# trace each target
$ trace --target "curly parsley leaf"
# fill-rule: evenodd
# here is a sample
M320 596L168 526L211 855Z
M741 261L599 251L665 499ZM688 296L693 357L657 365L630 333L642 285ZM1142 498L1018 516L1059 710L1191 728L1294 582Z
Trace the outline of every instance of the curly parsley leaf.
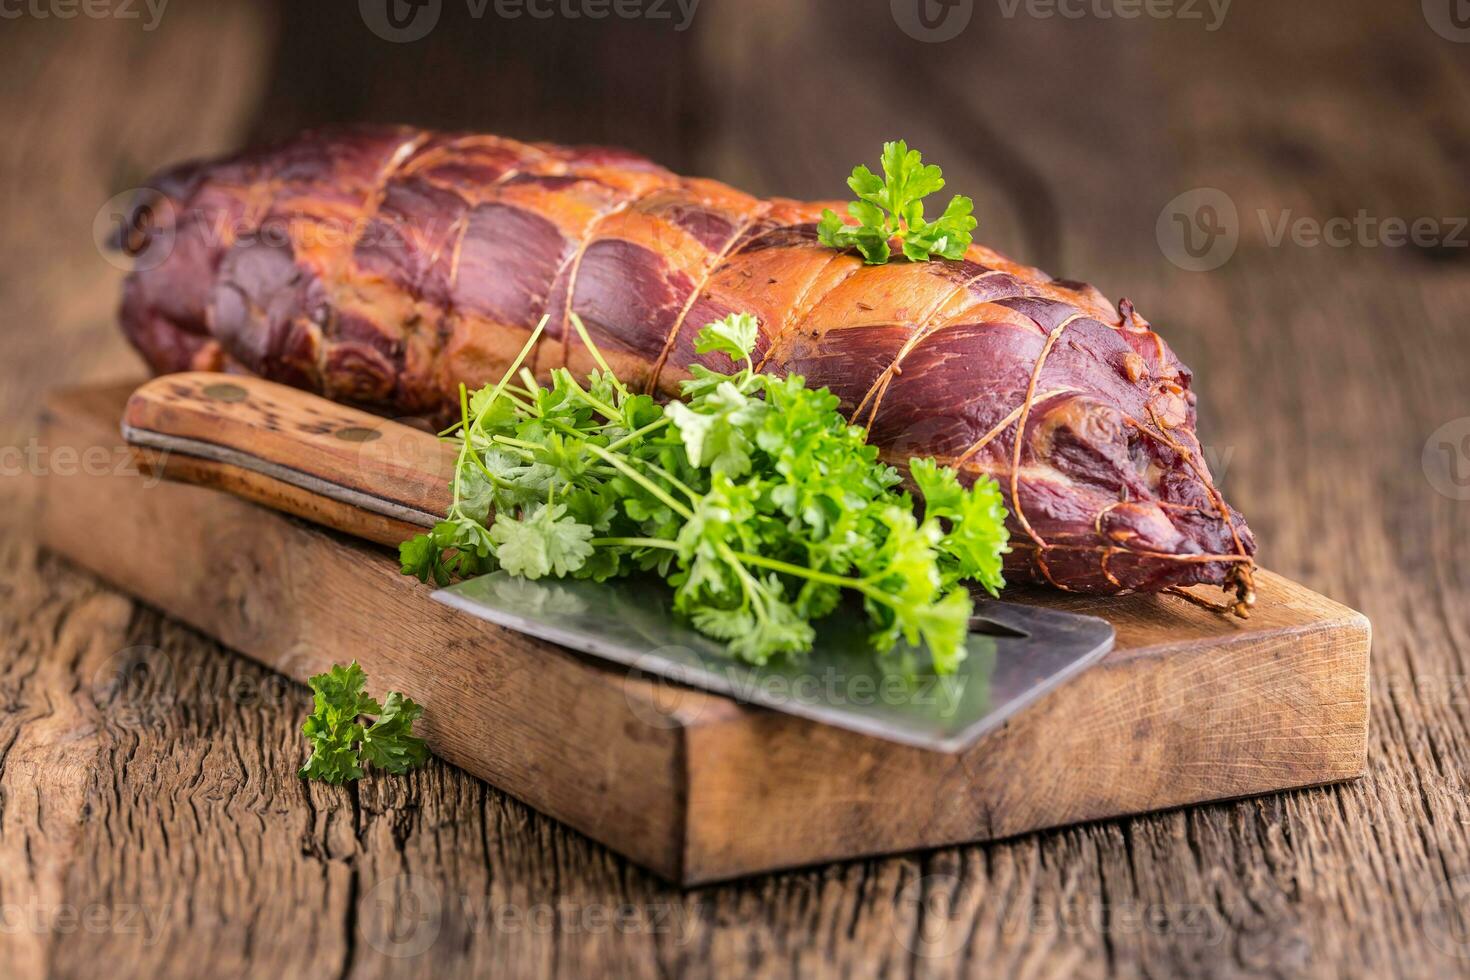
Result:
M736 656L753 663L763 664L776 654L797 654L810 650L815 638L814 628L785 598L785 590L779 579L773 574L749 589L755 619L752 629L730 641L729 650Z
M403 573L413 575L427 583L431 582L441 587L449 585L451 578L451 573L444 560L442 551L430 535L421 535L403 542L399 546L400 565Z
M764 401L750 397L730 382L724 380L712 390L694 399L688 404L673 402L665 410L679 432L689 461L696 467L706 467L713 473L740 476L750 471L754 436L768 410Z
M332 666L327 673L314 676L308 682L314 694L314 717L330 718L334 723L343 719L352 720L363 714L376 714L380 709L378 703L365 693L366 675L360 666L354 661L346 667L339 665Z
M412 725L423 709L397 692L390 692L382 705L365 693L366 675L355 661L346 667L335 665L326 673L314 676L308 682L313 692L313 710L301 727L313 752L299 773L302 777L337 784L362 778L364 761L398 774L426 762L428 752L422 740L412 735ZM367 727L360 723L361 716L378 715L377 721Z
M962 259L971 242L975 222L971 198L960 195L953 196L942 215L933 222L925 221L923 198L946 186L939 166L924 164L920 153L901 141L884 143L882 158L883 178L862 164L855 168L847 183L858 199L846 207L855 224L848 224L833 210L825 208L818 225L819 241L830 248L858 250L867 264L884 264L891 258L891 241L897 240L905 257L914 262L929 260L936 256L954 260Z
M498 513L488 533L501 567L511 574L536 579L552 574L563 576L581 568L594 549L590 543L594 529L566 515L568 509L562 504L549 504L538 507L527 517L517 518L505 512Z
M1007 513L999 484L989 475L980 475L968 489L961 486L953 469L938 465L933 459L910 459L910 476L922 495L926 518L939 518L948 529L939 543L947 580L969 579L979 583L993 596L1003 587L1002 556L1010 551L1005 520Z
M401 774L427 762L428 751L424 740L412 734L412 726L424 711L421 706L397 692L390 692L385 698L378 719L364 730L361 737L362 759L395 774Z
M1004 504L992 480L968 488L932 460L911 461L911 479L924 498L921 519L895 468L880 461L863 428L847 422L830 390L808 388L801 376L773 377L755 372L752 356L760 331L756 317L737 313L702 328L695 339L697 352L724 354L737 367L728 373L693 364L678 399L664 406L631 391L610 371L576 317L572 324L598 367L583 383L566 370L553 371L546 385L519 368L543 327L539 327L501 382L463 396L453 503L445 521L401 549L403 572L436 582L497 567L526 578L569 575L599 581L640 571L656 573L674 587L674 609L703 633L725 642L731 655L753 663L807 652L816 638L812 622L837 611L845 593L858 595L870 621L872 643L879 655L923 644L938 671L952 671L965 654L971 600L962 583L970 578L991 589L1000 587L1000 556L1005 549ZM861 193L883 201L942 185L935 169L919 168L895 191L870 172L859 180ZM890 170L909 166L907 149L887 156ZM919 230L923 209L910 202L904 219ZM870 216L880 205L865 199L861 211Z
M337 784L360 779L364 774L360 764L360 754L356 746L361 736L361 725L354 725L350 731L337 734L332 737L321 737L310 732L306 733L311 743L312 753L308 761L298 772L301 777L313 780Z
M759 322L755 316L747 313L733 313L723 319L710 323L700 330L695 339L695 350L699 355L713 352L726 354L732 361L738 362L750 357L757 339Z

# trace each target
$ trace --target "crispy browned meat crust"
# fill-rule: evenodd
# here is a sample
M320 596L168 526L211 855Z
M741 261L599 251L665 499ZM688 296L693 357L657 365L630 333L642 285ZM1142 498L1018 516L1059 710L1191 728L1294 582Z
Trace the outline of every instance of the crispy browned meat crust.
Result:
M694 362L729 368L723 355L697 355L692 343L699 326L735 310L759 316L761 367L830 387L891 463L932 454L968 475L992 474L1006 491L1014 525L1008 576L1080 591L1154 590L1202 582L1247 586L1255 542L1244 522L1216 492L1198 442L1190 373L1125 299L1115 308L1091 285L1057 280L975 244L964 260L870 266L818 244L814 225L825 203L756 199L715 181L680 177L624 151L528 144L496 137L391 128L311 133L283 145L165 171L139 201L155 219L122 301L121 324L155 371L226 369L247 371L393 414L440 416L457 401L457 386L497 379L544 313L551 319L533 358L538 374L563 365L584 373L592 363L567 323L576 311L621 378L669 394Z

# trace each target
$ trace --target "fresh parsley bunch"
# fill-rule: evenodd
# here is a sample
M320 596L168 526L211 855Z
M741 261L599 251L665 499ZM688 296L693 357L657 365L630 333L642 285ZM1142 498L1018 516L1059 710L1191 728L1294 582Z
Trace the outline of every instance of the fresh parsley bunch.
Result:
M528 578L571 575L600 581L642 570L656 572L675 587L675 609L737 657L754 663L811 649L814 621L834 611L846 589L859 595L872 625L873 648L886 653L901 641L927 644L938 672L952 671L964 654L972 603L963 581L975 581L994 594L1002 584L1001 555L1008 550L1004 503L995 481L982 477L969 489L933 460L911 460L910 473L924 500L921 518L896 469L881 463L863 428L846 422L831 391L809 389L800 376L773 377L755 372L751 357L758 329L755 317L738 313L705 327L696 338L696 352L726 354L739 368L730 374L695 365L679 399L663 407L646 394L634 393L615 377L575 316L572 323L600 367L583 386L566 369L556 369L547 388L520 366L545 324L544 319L504 378L470 396L461 389L462 419L450 432L462 448L453 482L453 504L445 521L400 547L403 572L437 583L498 568Z
M902 141L884 143L881 165L885 176L880 178L864 165L855 167L847 183L859 200L849 203L847 211L859 223L850 226L832 209L824 209L819 225L819 240L826 246L839 249L856 248L868 264L883 264L890 260L890 240L897 239L905 256L912 261L926 261L936 255L955 261L964 257L976 225L971 198L954 195L941 217L931 223L925 220L922 198L946 186L939 166L923 164L921 154Z
M412 724L422 713L422 707L397 692L390 692L381 704L365 693L366 676L355 660L347 668L336 664L328 672L308 679L313 693L313 710L301 728L312 748L312 755L299 774L303 777L337 784L363 777L366 762L398 775L424 763L429 755L424 741L412 734ZM367 714L377 716L377 720L366 726L359 719Z

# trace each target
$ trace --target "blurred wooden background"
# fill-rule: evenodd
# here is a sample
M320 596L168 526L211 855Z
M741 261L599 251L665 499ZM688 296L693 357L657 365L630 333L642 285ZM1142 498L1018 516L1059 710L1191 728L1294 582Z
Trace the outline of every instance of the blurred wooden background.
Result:
M685 31L675 2L667 19L501 18L489 7L449 0L424 39L392 44L367 27L370 4L171 0L161 15L61 17L62 0L30 0L0 24L0 202L0 464L0 959L11 976L88 976L104 963L123 976L584 974L731 971L1022 975L1455 974L1469 969L1470 506L1453 477L1470 473L1470 234L1457 227L1470 210L1470 47L1453 17L1457 3L1263 3L1165 5L1176 17L1101 17L1128 4L1062 4L1085 17L1033 16L1052 7L1026 0L959 0L948 16L971 18L953 40L926 43L903 31L906 0L702 0ZM681 894L479 782L437 763L419 774L336 789L296 781L300 692L272 699L228 693L269 684L264 672L36 550L29 528L37 494L26 449L43 391L59 383L135 377L141 369L111 323L121 276L92 244L98 208L162 164L318 123L395 120L579 142L615 142L762 194L839 196L846 170L902 135L943 165L952 188L976 197L981 238L1023 259L1134 300L1197 372L1204 440L1235 504L1252 520L1267 565L1370 614L1376 627L1370 776L1359 783L1032 836L1011 842L822 868ZM1218 268L1194 272L1168 217L1170 201L1214 188L1236 209L1237 249ZM1357 230L1342 247L1272 241L1278 222L1359 215L1433 222L1434 234L1395 248ZM403 873L442 900L426 950L386 931ZM143 723L115 675L140 661L166 685ZM562 905L574 914L545 927L495 925L485 912ZM587 928L582 912L638 907L635 928ZM59 918L66 909L100 909L97 930Z

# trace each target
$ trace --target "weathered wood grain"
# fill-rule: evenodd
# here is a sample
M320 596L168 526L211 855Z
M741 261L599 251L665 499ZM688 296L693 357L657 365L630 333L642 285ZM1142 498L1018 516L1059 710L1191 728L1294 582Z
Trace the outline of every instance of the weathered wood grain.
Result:
M998 4L979 3L967 33L946 44L920 44L895 31L886 4L704 4L681 84L697 87L698 126L674 126L672 100L595 106L597 137L610 138L634 115L640 148L764 193L826 194L885 137L906 136L943 164L955 190L975 195L985 238L1052 269L1131 296L1198 373L1204 437L1273 568L1368 613L1376 626L1369 776L1358 783L785 875L679 894L516 802L447 767L337 791L283 778L298 750L297 707L247 693L270 675L35 550L25 477L0 478L0 734L0 903L172 903L178 917L151 947L122 931L0 930L0 960L18 976L93 976L100 962L120 976L439 976L904 973L917 976L1461 975L1470 897L1470 627L1470 503L1438 494L1425 478L1420 455L1431 432L1470 413L1467 249L1270 246L1254 214L1462 216L1470 146L1470 48L1435 35L1417 3L1234 4L1218 32L1185 20L1000 17ZM555 132L497 105L507 90L556 83L522 73L501 86L485 48L494 20L442 30L417 45L375 45L345 13L356 61L319 32L292 30L290 72L269 68L260 4L172 2L157 33L106 20L6 21L0 70L9 94L0 169L4 357L0 359L0 446L24 448L44 388L136 372L109 321L118 275L96 257L86 231L101 202L159 162L236 143L260 86L274 89L260 132L371 114L383 94L419 88L424 114L399 93L395 117L572 139L588 85L563 88ZM1237 256L1213 273L1188 273L1170 265L1154 238L1155 218L1173 196L1201 185L1228 190L1246 219ZM381 955L382 895L400 873L428 880L445 902L430 949L413 958ZM126 720L135 702L92 666L141 644L182 678L142 727ZM644 914L629 929L583 927L576 913L627 904ZM560 904L569 916L534 927L472 913ZM454 82L436 84L434 60L456 50ZM684 932L653 924L659 908L686 913ZM669 133L704 134L687 152Z

